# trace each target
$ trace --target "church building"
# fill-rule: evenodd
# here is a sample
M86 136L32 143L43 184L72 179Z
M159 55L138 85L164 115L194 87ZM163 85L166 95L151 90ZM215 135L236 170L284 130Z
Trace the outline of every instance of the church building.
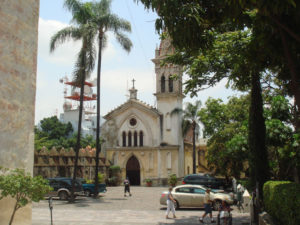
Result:
M155 94L157 103L157 108L151 106L139 100L137 90L134 85L134 80L130 93L130 98L124 103L104 116L105 122L102 127L102 135L105 139L104 147L107 159L111 161L114 165L119 165L121 169L122 178L128 176L132 185L141 185L145 184L145 179L151 179L154 185L166 185L169 174L176 174L178 178L184 176L184 144L181 125L182 117L181 113L172 113L174 109L182 109L182 104L184 96L182 93L182 67L170 64L161 66L161 62L166 56L174 51L169 39L165 39L161 41L159 49L155 49L155 58L152 60L155 66L156 80L156 90ZM175 73L178 77L176 80L171 78Z

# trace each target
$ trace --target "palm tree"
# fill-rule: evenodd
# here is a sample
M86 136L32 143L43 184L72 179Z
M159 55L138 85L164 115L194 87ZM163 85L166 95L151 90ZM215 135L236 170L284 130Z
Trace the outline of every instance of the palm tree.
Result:
M51 37L50 48L50 52L52 52L56 49L59 44L61 44L70 39L73 39L74 41L81 40L82 42L82 46L79 53L75 64L75 68L73 72L73 80L80 88L80 97L79 118L78 127L77 140L75 148L75 159L73 175L72 184L71 197L70 201L74 201L74 193L79 151L80 147L81 127L82 119L84 87L85 79L89 77L94 67L95 57L95 47L93 43L94 38L96 34L88 22L91 12L91 3L84 3L84 4L77 0L65 0L64 5L67 9L71 11L73 17L72 22L73 20L75 26L70 26L63 29L58 32Z
M200 100L197 100L194 104L190 103L186 103L186 108L183 110L179 108L175 108L172 112L171 114L175 113L179 113L181 112L183 113L183 117L182 126L183 135L184 137L192 126L192 132L193 132L192 136L193 148L193 172L195 175L196 171L196 150L195 152L196 143L195 145L196 136L198 137L200 127L200 123L198 119L198 113L200 109L202 104Z
M90 22L97 33L98 41L98 56L97 79L97 115L96 146L96 159L95 182L95 190L94 197L98 196L98 173L99 159L99 155L101 151L101 146L99 142L100 132L100 89L101 71L102 49L105 45L107 39L106 32L108 31L112 31L116 37L117 40L123 48L125 50L128 52L131 50L132 44L130 40L123 32L131 32L131 26L129 22L125 20L120 18L116 15L111 13L111 0L102 0L99 2L92 2L92 15L90 19Z

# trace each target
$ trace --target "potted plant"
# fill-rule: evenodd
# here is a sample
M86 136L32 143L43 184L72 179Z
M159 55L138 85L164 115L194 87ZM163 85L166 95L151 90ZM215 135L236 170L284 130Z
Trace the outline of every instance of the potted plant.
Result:
M145 180L147 186L150 187L152 186L152 180L148 178L148 179Z
M176 174L172 174L169 176L168 183L169 185L173 187L175 187L177 183L177 178Z

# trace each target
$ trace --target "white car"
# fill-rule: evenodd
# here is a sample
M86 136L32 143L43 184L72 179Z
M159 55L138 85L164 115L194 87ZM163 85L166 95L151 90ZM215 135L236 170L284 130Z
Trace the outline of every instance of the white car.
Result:
M176 202L175 205L176 210L180 207L204 207L204 199L205 193L207 188L201 185L181 185L173 188L172 193L173 197ZM226 201L231 206L234 202L233 197L229 194L220 192L220 190L216 190L212 189L210 193L213 201L213 209L217 211L220 207L222 203L222 201ZM163 192L160 198L160 204L162 205L166 205L167 195L168 191L164 192Z

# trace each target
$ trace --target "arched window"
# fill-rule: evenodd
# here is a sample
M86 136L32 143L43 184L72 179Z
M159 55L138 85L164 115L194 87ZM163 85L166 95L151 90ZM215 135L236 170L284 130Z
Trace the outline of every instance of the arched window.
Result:
M169 92L173 92L173 78L172 80L171 76L169 76L168 85L169 83Z
M132 134L130 130L128 133L128 146L131 147L132 145Z
M165 78L164 74L161 78L161 92L164 93L165 91Z
M143 146L143 131L140 131L139 135L140 145L141 146Z
M138 137L136 136L138 136L137 131L134 131L134 144L135 148L137 145L137 141Z
M124 130L122 133L122 146L125 147L126 147L126 133Z

